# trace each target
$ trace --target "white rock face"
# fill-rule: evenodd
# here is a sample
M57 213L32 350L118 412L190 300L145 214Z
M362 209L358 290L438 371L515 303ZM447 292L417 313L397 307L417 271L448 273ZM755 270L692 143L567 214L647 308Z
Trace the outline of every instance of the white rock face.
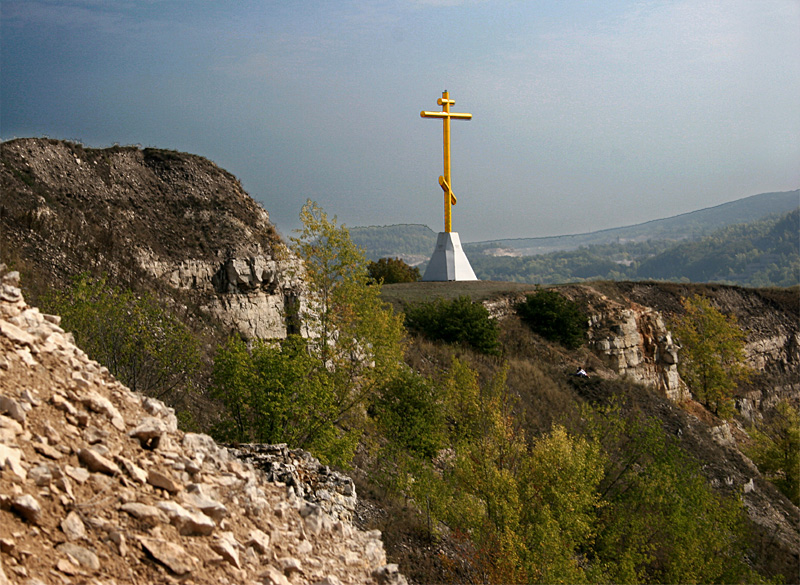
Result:
M202 299L201 310L223 322L226 326L239 332L247 339L282 339L292 332L300 332L298 328L293 328L293 316L306 302L301 262L284 249L285 259L277 260L266 253L243 257L234 257L220 262L192 259L175 264L149 259L140 259L140 266L155 277L161 279L175 289L199 294Z

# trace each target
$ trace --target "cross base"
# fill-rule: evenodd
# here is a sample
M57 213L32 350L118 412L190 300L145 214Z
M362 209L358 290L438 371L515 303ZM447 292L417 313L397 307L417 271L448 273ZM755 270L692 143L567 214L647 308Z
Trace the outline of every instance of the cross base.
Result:
M464 252L457 232L439 232L436 246L422 280L427 281L474 281L478 280Z

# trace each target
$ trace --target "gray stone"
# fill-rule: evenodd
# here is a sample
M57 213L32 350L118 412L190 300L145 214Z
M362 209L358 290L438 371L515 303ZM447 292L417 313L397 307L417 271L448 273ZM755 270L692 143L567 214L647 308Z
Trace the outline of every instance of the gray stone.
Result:
M0 395L0 414L7 414L12 419L23 425L25 424L26 418L26 414L25 410L19 402L10 397L4 395ZM0 323L4 323L1 320Z
M259 529L251 529L248 534L249 538L246 544L256 550L260 554L265 554L268 552L270 544L270 536Z
M121 473L119 467L109 459L99 454L96 450L88 448L78 450L78 458L90 471L113 475Z
M211 548L223 558L227 562L240 569L241 565L238 552L239 544L236 540L232 532L224 532L211 544Z
M147 483L147 479L148 475L145 471L130 460L122 456L118 455L114 458L123 468L130 477L141 484Z
M100 569L100 563L96 553L89 549L72 543L67 542L61 544L56 547L58 551L77 561L77 563L86 568L96 571Z
M64 520L60 524L61 529L69 540L78 540L86 537L86 530L83 522L77 512L71 511Z
M165 473L152 468L148 471L147 478L147 482L155 487L166 490L167 492L176 493L182 489L182 486L172 478Z
M170 519L157 507L135 502L129 502L122 505L119 509L139 519L148 520L159 522L166 522Z
M29 522L37 525L41 517L42 509L38 501L32 496L28 494L24 494L16 497L11 501L12 510Z
M162 501L157 504L158 508L166 513L172 523L182 535L210 535L216 526L213 520L203 514L193 513L187 510L177 503L170 501Z
M182 547L177 544L163 540L139 536L137 537L143 548L150 556L163 565L176 575L184 575L189 573L193 570L194 562L190 556Z

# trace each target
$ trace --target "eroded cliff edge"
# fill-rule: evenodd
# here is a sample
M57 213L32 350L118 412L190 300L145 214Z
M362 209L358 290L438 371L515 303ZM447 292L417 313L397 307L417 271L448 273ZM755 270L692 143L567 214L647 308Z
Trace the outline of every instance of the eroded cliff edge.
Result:
M66 282L70 277L86 271L109 274L114 281L145 290L159 290L188 309L213 318L246 337L283 338L293 325L289 317L303 300L301 268L281 240L266 211L247 194L237 179L201 156L133 146L92 149L68 142L46 139L17 139L0 144L0 183L3 189L0 204L0 235L4 258L36 278L43 289L51 282Z

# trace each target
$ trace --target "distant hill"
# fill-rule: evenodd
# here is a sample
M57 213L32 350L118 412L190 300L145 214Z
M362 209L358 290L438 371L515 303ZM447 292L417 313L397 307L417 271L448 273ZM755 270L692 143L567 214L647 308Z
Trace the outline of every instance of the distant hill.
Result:
M407 262L415 265L421 262L427 262L436 244L437 234L427 226L419 224L399 224L401 225L357 227L349 228L350 236L354 243L366 251L368 259L375 260L385 257L399 257Z
M578 282L590 280L663 280L689 282L712 282L753 286L790 286L800 283L800 253L798 242L800 231L800 208L788 213L752 222L727 226L699 239L675 243L665 240L646 242L611 243L583 246L576 250L552 252L544 255L513 257L500 257L487 253L473 253L469 258L478 278L485 280L543 284Z
M668 218L625 227L609 229L590 233L538 238L504 239L464 244L464 248L469 256L495 249L492 254L499 255L529 256L567 250L576 250L582 246L662 240L672 242L695 239L727 226L757 220L767 216L785 213L800 205L800 189L795 191L758 194L717 206ZM425 263L434 249L437 234L427 226L416 224L402 225L358 227L350 228L350 233L354 242L365 250L369 259L374 260L383 257L400 257L413 264Z
M611 243L641 242L651 240L679 240L696 239L726 226L753 221L770 215L788 212L800 205L800 190L759 194L716 206L659 220L655 220L631 226L603 230L589 233L540 238L506 239L464 244L467 251L490 247L509 248L524 256L540 254L561 250L573 250L583 246Z

